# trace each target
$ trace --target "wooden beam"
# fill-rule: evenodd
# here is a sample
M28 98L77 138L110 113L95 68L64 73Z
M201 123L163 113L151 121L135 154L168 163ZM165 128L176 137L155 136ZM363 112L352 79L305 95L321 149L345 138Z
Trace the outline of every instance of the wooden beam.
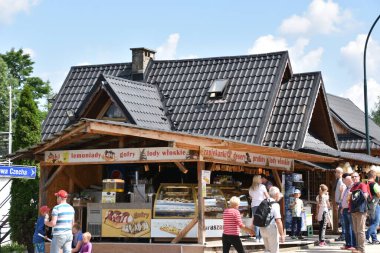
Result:
M176 142L192 144L196 143L203 146L210 145L217 145L223 142L220 140L216 140L212 138L208 137L200 136L196 137L189 134L172 132L168 132L160 130L147 129L127 127L126 126L112 125L99 122L89 122L89 132L96 134L104 134L116 136L122 136L126 135L144 138L160 140L167 141L174 141Z
M205 241L205 221L204 212L205 208L204 205L203 188L205 187L202 183L202 175L201 177L202 172L205 168L205 162L197 162L197 168L198 188L198 216L198 242L199 244L204 245Z
M171 243L175 244L173 243L178 243L182 238L186 236L186 235L195 225L198 221L198 217L194 217L190 222L189 224L184 227L186 228L183 228L180 232L171 242Z
M62 162L50 163L43 161L39 163L45 165L43 166L48 166L67 165L90 165L109 164L129 164L134 163L138 164L155 163L166 163L185 162L197 162L200 160L196 159L172 159L168 160L148 160L128 161L112 161L92 162L72 162L70 163L66 162Z
M60 136L56 138L44 145L40 148L34 150L34 154L37 154L42 152L53 148L53 147L61 142L65 141L67 139L72 139L74 135L76 135L83 131L86 131L86 126L87 128L88 123L85 123L83 124Z
M75 175L71 173L71 175L66 169L64 172L70 179L70 180L82 190L86 188L86 186L84 186L80 180L75 176L77 175Z
M46 191L47 189L57 176L63 171L65 167L64 165L60 165L50 177L46 182L43 187L43 191ZM46 166L43 164L41 164L41 166Z
M182 163L178 162L173 163L178 167L181 172L185 174L188 173L188 170Z

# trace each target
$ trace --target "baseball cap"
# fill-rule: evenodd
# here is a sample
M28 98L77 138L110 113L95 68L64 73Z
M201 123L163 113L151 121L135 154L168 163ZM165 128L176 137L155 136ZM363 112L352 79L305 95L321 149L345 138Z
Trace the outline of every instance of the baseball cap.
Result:
M301 194L301 191L299 189L295 189L294 194Z
M56 194L55 192L55 196L63 198L67 198L68 197L68 193L64 190L59 190Z
M42 214L43 213L50 211L50 208L48 206L44 205L45 206L41 206L39 210Z

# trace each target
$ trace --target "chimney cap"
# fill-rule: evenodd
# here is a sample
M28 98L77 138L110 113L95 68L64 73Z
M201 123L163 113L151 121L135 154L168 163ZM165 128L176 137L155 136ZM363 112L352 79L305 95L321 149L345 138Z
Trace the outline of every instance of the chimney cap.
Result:
M130 48L130 50L135 51L139 50L146 51L150 52L155 54L157 52L155 50L143 47L137 47L135 48Z

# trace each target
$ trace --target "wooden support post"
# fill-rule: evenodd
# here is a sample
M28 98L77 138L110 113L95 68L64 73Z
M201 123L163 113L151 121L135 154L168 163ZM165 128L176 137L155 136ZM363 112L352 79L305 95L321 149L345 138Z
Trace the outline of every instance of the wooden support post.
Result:
M179 169L181 172L185 174L189 172L188 171L184 165L183 164L179 162L175 162L175 164Z
M280 178L279 174L277 170L272 170L275 181L277 185L278 185L281 192L284 193L284 189L282 189L282 185L281 176ZM282 217L285 217L286 213L285 215L285 202L283 197L280 202L281 202L280 205ZM285 220L284 218L283 220Z
M120 136L119 139L119 145L118 143L119 148L124 148L125 146L125 136Z
M198 221L198 217L194 217L189 224L184 227L186 228L183 228L180 232L171 242L172 243L178 243L182 238L186 236L186 235L195 225Z
M47 175L47 168L44 166L40 166L40 171L39 188L39 207L46 204L47 199L46 198L46 190L45 192L44 187Z
M202 183L202 177L201 179L202 172L205 168L205 162L199 162L201 161L197 162L197 168L198 188L198 215L198 244L204 245L205 243L205 230L204 209L204 199L202 195L204 185Z

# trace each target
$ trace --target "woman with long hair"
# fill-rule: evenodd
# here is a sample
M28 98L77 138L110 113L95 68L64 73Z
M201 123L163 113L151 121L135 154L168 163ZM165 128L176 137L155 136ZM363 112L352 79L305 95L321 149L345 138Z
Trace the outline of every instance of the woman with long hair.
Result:
M329 199L328 188L325 184L321 184L319 188L319 193L317 197L316 196L317 208L317 217L316 217L319 223L319 246L324 246L326 245L325 240L325 235L328 221L329 221L329 213L330 206Z
M262 184L261 177L260 175L255 175L252 180L252 184L250 188L249 189L249 193L251 200L252 217L252 221L257 208L264 199L269 198L269 196L266 187ZM259 227L257 227L253 225L256 237L256 242L261 242L261 236Z

